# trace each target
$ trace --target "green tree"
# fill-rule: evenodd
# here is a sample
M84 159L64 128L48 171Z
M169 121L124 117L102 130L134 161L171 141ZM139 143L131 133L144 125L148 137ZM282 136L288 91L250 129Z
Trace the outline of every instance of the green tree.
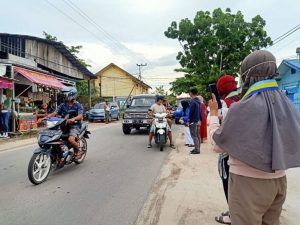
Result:
M258 15L251 19L251 22L245 21L242 12L238 11L235 15L229 8L223 11L219 7L211 13L207 11L198 11L193 21L187 18L182 20L178 23L174 20L165 32L165 36L171 39L177 39L182 47L182 51L178 52L177 59L182 67L175 71L185 72L187 76L178 79L172 83L172 91L177 94L188 91L191 86L197 86L202 95L207 95L207 85L212 82L216 81L220 75L226 73L233 74L237 74L241 61L251 52L272 44L272 41L265 30L266 21Z
M69 52L80 62L80 64L84 66L85 67L91 67L91 65L87 64L84 59L79 58L78 55L83 46L79 45L75 46L66 46L62 41L58 41L58 38L44 31L43 30L43 34L45 38L45 39L58 42L64 45ZM80 96L84 96L88 95L88 82L85 80L80 81L76 82L76 87ZM96 90L91 90L93 95L94 93L95 95Z
M155 87L155 94L157 95L161 95L162 96L166 95L166 93L164 89L163 85Z

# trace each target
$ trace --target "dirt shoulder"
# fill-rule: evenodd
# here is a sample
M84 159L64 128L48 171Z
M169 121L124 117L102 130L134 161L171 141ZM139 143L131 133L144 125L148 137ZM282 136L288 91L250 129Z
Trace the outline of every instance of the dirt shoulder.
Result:
M211 151L210 146L207 142L201 146L201 155L189 155L189 148L183 145L183 135L181 131L177 142L178 148L171 152L163 168L159 177L154 185L150 194L137 220L136 225L206 225L219 224L214 221L214 217L227 209L226 203L217 169L217 161L218 155ZM299 224L300 218L299 210L300 204L300 184L299 180L300 176L300 169L296 169L288 172L288 194L286 203L284 207L282 218L282 225L295 225Z

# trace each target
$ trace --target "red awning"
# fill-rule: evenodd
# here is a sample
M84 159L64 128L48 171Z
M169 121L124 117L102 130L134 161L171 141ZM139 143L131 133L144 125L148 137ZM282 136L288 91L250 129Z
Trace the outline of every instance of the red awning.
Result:
M23 76L27 79L36 84L56 89L60 89L60 90L64 88L64 85L58 80L56 78L49 75L31 70L18 67L14 67L14 71L17 72Z
M3 78L5 77L0 77L0 88L3 89L12 89L13 87L13 83L11 79Z

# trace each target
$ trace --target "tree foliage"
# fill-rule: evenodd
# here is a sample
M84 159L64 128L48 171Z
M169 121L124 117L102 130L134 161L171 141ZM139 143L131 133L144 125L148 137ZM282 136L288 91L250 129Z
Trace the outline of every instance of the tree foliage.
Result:
M163 85L155 87L155 94L158 95L165 96L166 95L166 91L164 89Z
M219 8L210 13L209 11L198 11L193 21L187 18L182 20L178 23L174 20L165 32L165 36L171 39L177 39L182 47L182 51L178 52L177 58L182 68L176 70L187 74L184 78L179 78L173 82L171 90L177 94L188 91L191 86L197 86L201 94L207 94L207 85L212 82L215 82L220 75L225 73L234 74L238 71L240 63L250 52L272 44L272 40L267 34L264 28L266 23L262 17L258 15L251 19L251 22L245 21L242 12L238 11L235 15L230 9L223 10Z

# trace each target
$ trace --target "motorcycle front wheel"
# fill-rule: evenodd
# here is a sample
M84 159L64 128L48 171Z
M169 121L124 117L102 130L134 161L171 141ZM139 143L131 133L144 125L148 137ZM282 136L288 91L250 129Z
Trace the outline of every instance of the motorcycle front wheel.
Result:
M78 142L80 151L81 151L81 158L77 160L73 161L77 164L79 164L83 163L84 160L86 156L87 152L87 142L85 138L80 138Z
M51 170L51 158L50 154L46 153L35 153L31 158L31 159L28 166L28 177L31 182L36 185L43 183L47 178Z

